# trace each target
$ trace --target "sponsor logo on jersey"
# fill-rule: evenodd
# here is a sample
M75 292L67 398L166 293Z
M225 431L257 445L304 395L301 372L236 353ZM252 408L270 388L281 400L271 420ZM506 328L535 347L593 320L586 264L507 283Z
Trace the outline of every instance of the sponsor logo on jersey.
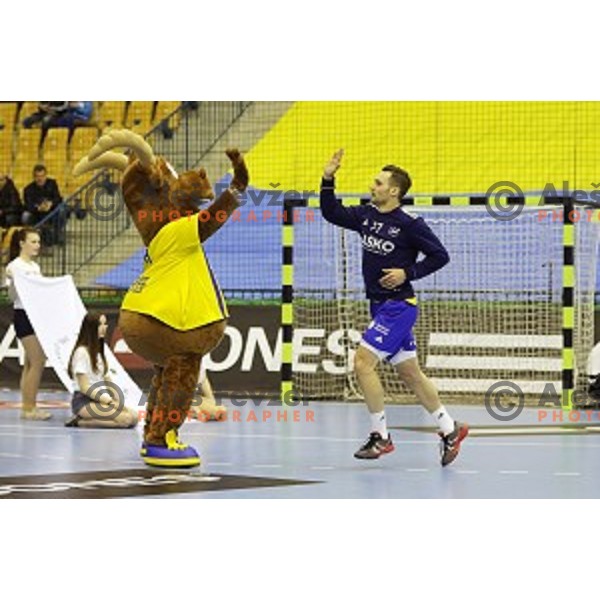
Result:
M389 254L395 250L395 244L390 241L382 239L372 235L362 234L362 244L364 249L371 252L378 254L385 255Z

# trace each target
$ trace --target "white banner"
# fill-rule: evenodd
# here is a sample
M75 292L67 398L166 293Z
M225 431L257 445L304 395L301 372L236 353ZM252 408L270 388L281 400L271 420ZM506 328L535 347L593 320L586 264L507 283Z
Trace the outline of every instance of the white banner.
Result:
M30 277L16 271L14 279L15 286L40 343L47 357L48 361L67 390L72 393L75 385L68 375L68 362L77 339L83 318L87 311L81 299L70 275L59 277ZM124 369L106 343L105 354L112 380L124 392L125 405L137 410L142 396L141 390Z

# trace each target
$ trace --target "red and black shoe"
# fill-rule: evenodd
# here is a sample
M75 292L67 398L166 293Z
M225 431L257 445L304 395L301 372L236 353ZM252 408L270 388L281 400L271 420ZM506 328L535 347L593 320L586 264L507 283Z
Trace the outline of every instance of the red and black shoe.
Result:
M384 440L380 433L376 432L372 432L366 442L361 446L359 450L354 453L354 457L358 459L377 459L383 454L385 454L393 452L395 448L390 435Z
M446 466L454 461L458 455L461 443L467 436L469 432L469 428L467 424L463 423L455 422L455 427L453 432L445 436L441 433L438 433L441 439L441 448L440 446L441 462L442 466Z

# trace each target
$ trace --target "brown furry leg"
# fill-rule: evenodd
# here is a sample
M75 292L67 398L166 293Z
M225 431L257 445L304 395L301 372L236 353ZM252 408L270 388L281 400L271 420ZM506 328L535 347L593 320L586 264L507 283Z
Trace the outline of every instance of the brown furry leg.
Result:
M150 389L147 398L146 414L144 428L144 439L148 438L151 423L156 405L156 397L159 389L162 383L162 379L163 367L154 364L154 374L151 383Z
M163 369L161 385L159 388L153 413L145 439L148 444L155 445L165 445L165 434L172 429L178 430L187 417L193 400L199 374L201 356L194 354L180 354L168 358Z

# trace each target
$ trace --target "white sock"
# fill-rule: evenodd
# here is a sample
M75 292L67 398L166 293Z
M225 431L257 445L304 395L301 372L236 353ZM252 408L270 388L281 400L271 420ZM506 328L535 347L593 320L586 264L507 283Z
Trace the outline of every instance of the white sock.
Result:
M385 413L385 411L374 413L370 413L371 421L371 431L380 433L383 439L388 439L388 434Z
M441 431L443 435L447 435L453 432L455 425L454 420L450 416L443 405L437 410L430 414L431 415L435 423Z

